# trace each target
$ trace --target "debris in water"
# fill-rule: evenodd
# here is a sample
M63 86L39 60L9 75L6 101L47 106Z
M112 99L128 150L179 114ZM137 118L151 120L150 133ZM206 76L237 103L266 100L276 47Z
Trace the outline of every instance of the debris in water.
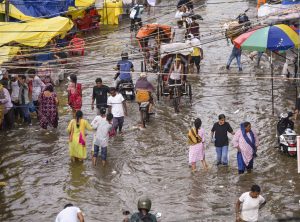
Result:
M113 169L112 174L116 174L118 172L114 170Z
M220 185L219 188L224 188L224 186L222 185Z

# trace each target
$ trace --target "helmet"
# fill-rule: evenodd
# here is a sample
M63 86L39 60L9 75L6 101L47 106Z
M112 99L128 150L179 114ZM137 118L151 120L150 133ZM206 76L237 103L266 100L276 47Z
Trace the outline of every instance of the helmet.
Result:
M139 210L142 209L148 210L146 211L149 212L151 208L151 204L152 204L150 199L147 197L141 197L138 201L138 205L137 205Z
M188 34L187 37L188 40L190 40L194 38L194 35L192 34Z
M128 53L126 52L122 52L121 54L121 58L128 58Z

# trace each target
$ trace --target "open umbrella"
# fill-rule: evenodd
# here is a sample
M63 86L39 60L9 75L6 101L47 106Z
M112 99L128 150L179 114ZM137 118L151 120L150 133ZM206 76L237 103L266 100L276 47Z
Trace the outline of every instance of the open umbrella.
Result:
M292 48L298 48L300 43L298 34L292 28L288 26L283 24L278 24L280 25L275 25L256 29L245 33L236 38L233 42L234 42L235 46L244 50L264 52L268 49L271 53L270 61L271 71L271 85L272 89L271 93L272 101L272 113L274 116L274 93L273 72L273 68L272 51L283 51Z
M247 32L234 39L234 43L236 47L241 48L245 50L256 51L264 52L267 49L271 51L279 51L286 50L290 48L298 48L300 44L299 37L297 33L289 26L282 24L278 24L280 25L275 25L257 29Z

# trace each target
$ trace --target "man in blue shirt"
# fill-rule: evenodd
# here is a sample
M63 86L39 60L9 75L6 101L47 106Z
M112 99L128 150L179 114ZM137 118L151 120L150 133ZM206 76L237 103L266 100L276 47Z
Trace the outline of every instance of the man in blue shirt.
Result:
M121 56L122 59L118 62L117 67L118 72L114 78L116 81L117 79L116 85L117 90L120 84L120 83L127 82L132 82L132 77L130 71L134 72L134 67L131 61L128 60L128 53L122 53Z

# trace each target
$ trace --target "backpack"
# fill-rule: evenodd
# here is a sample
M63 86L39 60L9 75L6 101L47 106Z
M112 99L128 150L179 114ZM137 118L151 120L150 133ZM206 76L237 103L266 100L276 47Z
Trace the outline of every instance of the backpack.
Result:
M189 130L188 135L188 144L190 145L194 145L202 142L202 138L196 133L196 130L197 129L193 128Z

